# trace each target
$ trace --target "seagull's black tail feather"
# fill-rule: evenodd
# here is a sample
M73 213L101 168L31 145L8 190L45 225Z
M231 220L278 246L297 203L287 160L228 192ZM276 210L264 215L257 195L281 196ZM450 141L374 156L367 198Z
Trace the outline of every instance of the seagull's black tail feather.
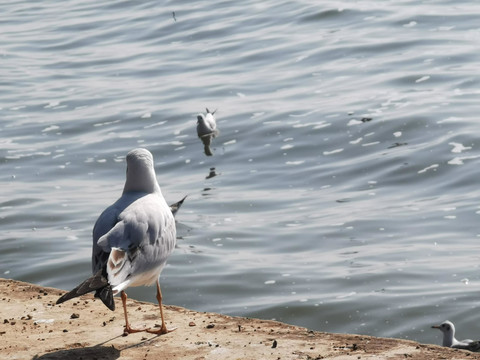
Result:
M65 294L57 300L56 304L60 304L68 300L85 294L96 290L95 297L99 297L102 301L112 312L115 308L112 289L104 273L104 269L101 269L95 274L86 280L69 292Z
M169 206L173 215L175 216L177 212L182 205L187 196L184 197L184 198L177 202Z
M104 305L108 307L110 310L114 311L115 309L115 303L113 298L113 294L111 285L108 285L96 291L95 296L96 297L100 298Z

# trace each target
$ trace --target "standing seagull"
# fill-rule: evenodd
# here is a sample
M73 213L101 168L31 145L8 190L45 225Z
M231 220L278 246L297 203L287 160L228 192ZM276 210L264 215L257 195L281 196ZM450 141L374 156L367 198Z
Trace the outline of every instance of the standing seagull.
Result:
M157 334L164 334L168 332L164 318L162 306L162 296L158 278L166 262L176 243L176 230L174 217L162 194L156 179L152 154L148 150L139 148L129 152L126 157L127 167L125 184L122 196L113 204L104 210L96 222L93 231L92 269L94 274L74 289L57 300L57 304L95 290L95 297L99 297L106 306L113 311L115 307L113 296L120 293L125 317L125 326L124 333L128 334L141 331ZM131 328L128 319L126 305L127 296L124 290L130 286L151 285L156 282L157 295L162 323L161 328L157 330L146 329L140 330Z
M458 341L455 337L455 327L453 323L447 320L439 325L435 325L431 327L438 329L443 333L443 337L442 346L447 347L469 350L477 353L480 349L480 342L469 339L461 340L463 341Z
M204 145L204 151L207 156L212 156L213 154L210 148L211 140L218 135L218 131L216 125L216 120L214 116L216 110L211 113L207 107L206 109L207 113L205 115L201 113L197 115L197 135L202 141Z

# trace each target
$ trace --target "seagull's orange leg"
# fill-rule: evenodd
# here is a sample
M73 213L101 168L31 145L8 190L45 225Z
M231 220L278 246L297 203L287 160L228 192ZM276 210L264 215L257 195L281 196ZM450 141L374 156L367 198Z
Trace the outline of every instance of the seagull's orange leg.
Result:
M167 329L164 318L162 302L162 294L161 292L159 280L157 278L157 300L159 304L160 312L162 323L162 324L159 330L155 330L147 329L146 331L149 333L155 334L159 335L168 333L169 332L173 331L177 328L170 329L172 330Z
M131 328L128 320L126 304L127 294L123 291L121 291L121 297L124 311L125 321L124 334L129 335L127 334L134 333L144 331L146 330L133 329Z

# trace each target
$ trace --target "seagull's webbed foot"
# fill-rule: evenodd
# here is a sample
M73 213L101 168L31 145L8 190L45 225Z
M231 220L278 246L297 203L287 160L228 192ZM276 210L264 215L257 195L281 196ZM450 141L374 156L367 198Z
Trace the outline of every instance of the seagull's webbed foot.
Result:
M153 334L160 335L167 334L167 333L175 331L178 328L167 329L165 325L162 325L158 330L156 329L154 330L150 328L145 330L147 332Z
M125 327L124 325L124 330L123 335L126 336L130 334L139 332L148 331L148 329L134 329L129 326L131 325L126 325Z

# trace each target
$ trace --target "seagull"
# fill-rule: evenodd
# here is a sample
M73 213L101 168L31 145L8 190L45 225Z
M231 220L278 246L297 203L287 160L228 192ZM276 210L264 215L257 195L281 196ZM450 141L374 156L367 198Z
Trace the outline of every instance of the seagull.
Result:
M441 330L443 334L443 339L442 346L446 347L450 347L452 348L469 350L473 352L478 352L480 349L480 341L475 341L470 339L466 339L459 342L455 337L455 327L453 323L447 320L439 325L435 325L431 327Z
M201 113L197 115L197 133L199 137L206 135L210 135L216 131L216 120L214 116L214 115L217 110L210 112L208 108L206 108L206 112L207 112L205 115Z
M204 145L204 151L207 156L212 156L213 154L210 148L211 140L218 135L218 131L216 125L216 120L214 115L217 110L210 112L208 108L206 108L206 113L205 115L201 113L197 115L197 135L202 141Z
M162 305L162 297L159 280L159 276L176 244L176 229L174 217L172 211L164 199L157 181L152 154L147 149L138 148L129 152L126 157L127 168L124 189L121 197L114 203L104 210L94 225L93 234L92 267L93 275L75 288L58 299L56 304L60 304L67 300L93 291L112 312L116 307L112 296L120 294L122 301L125 319L124 334L128 334L143 331L155 334L164 334L174 330L168 330L165 323ZM162 324L159 330L131 328L128 318L126 305L127 295L125 291L127 287L146 285L156 284L157 296Z

